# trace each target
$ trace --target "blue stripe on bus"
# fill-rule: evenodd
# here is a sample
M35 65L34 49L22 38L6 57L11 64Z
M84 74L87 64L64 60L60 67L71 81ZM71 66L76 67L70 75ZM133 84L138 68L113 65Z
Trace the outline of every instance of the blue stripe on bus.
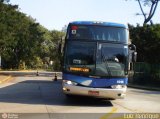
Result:
M100 78L93 78L80 76L69 74L64 73L63 75L63 79L66 80L74 81L75 82L81 84L85 81L91 81L90 85L87 86L94 87L107 87L113 85L118 85L118 84L122 85L126 85L128 82L128 78L102 78L104 79Z

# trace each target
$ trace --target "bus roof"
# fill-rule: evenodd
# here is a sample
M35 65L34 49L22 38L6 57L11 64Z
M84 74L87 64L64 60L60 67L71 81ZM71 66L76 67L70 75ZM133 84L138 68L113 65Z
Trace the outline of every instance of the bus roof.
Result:
M95 21L72 21L74 22L70 22L70 24L79 25L97 25L108 26L119 27L128 28L123 24L116 23L110 22L103 22L99 21L101 22Z

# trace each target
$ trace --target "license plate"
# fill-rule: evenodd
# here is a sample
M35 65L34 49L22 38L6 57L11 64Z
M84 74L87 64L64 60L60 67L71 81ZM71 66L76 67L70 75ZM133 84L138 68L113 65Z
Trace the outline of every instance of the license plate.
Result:
M88 94L91 95L98 96L99 95L99 91L88 91Z

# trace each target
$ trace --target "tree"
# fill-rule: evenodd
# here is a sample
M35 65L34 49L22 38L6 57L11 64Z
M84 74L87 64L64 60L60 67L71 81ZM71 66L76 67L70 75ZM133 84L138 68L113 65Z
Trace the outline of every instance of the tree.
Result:
M11 0L0 0L0 2L7 2L7 3Z
M59 62L60 58L61 58L58 53L58 45L64 33L56 30L50 31L42 26L38 23L30 16L29 17L25 14L19 11L18 6L16 5L12 5L8 3L6 5L6 0L1 0L0 3L0 55L2 58L2 68L8 68L8 69L12 68L13 69L21 67L36 68L41 67L45 64L49 64L50 61L54 61L57 66L54 67L58 69L59 69L59 63L56 64L56 62Z
M40 48L41 42L43 42L43 34L38 27L40 25L34 21L31 17L27 17L25 14L18 11L18 6L16 5L4 4L6 3L0 2L0 12L1 10L0 19L0 55L2 56L3 66L5 68L18 68L21 62L25 62L26 64L30 65L31 60L38 59L35 57L38 57L38 52Z
M154 15L157 8L158 4L160 0L135 0L138 2L141 12L144 17L144 24L148 24L146 23L151 22L152 25L153 23L152 22L152 18ZM150 7L149 13L147 15L145 12L143 6L146 6ZM135 14L138 15L139 15L139 13ZM143 2L143 5L142 4Z
M160 25L158 24L154 24L156 25L145 25L142 27L138 25L135 27L131 25L129 25L129 27L131 39L133 39L133 44L135 44L137 48L138 56L138 62L147 62L151 64L155 64L160 62L160 52L159 54L160 48Z
M54 45L52 50L54 51L50 53L52 53L52 55L51 55L54 61L54 69L56 70L60 70L61 66L61 63L60 65L62 57L60 53L59 52L60 49L59 48L62 38L65 34L64 32L53 30L51 33L52 39L51 39Z

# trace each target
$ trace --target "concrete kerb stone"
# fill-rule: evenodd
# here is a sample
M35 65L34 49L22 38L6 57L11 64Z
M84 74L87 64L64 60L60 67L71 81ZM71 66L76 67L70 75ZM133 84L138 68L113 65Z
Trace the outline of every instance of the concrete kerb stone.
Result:
M156 91L160 91L160 88L155 87L143 86L131 84L128 84L128 87L132 88L145 90Z

